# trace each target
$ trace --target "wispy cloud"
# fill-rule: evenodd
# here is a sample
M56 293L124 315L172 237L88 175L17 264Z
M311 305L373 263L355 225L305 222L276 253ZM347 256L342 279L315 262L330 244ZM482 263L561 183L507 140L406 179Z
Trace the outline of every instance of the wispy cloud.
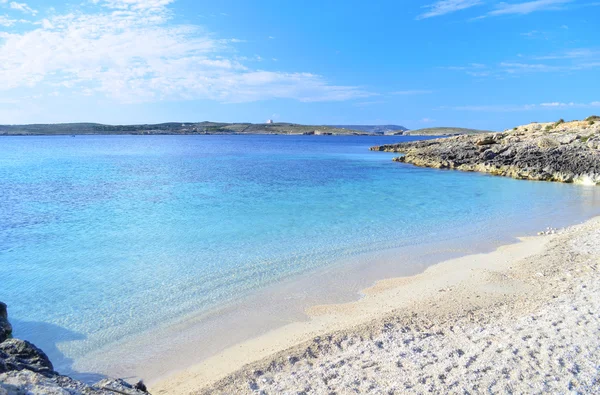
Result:
M9 27L13 26L14 25L20 21L18 20L9 18L8 16L4 15L0 15L0 26Z
M27 14L35 15L37 14L37 10L32 9L28 4L24 3L20 3L13 1L9 3L9 5L11 9L20 11Z
M17 33L0 32L0 92L25 88L46 92L58 92L71 95L103 95L120 102L141 102L167 100L207 99L222 102L245 102L278 98L293 99L305 102L336 101L370 97L374 94L360 87L331 84L325 77L308 72L280 71L253 69L231 54L236 52L233 45L241 40L219 38L197 26L173 24L168 6L174 0L95 0L96 10L92 13L77 11L37 21L29 30Z
M483 0L441 0L432 4L422 7L429 9L415 19L424 19L443 15L456 12L462 10L466 9L483 4Z
M500 77L508 75L512 75L536 73L564 73L589 70L600 68L600 50L592 48L577 48L575 49L569 49L556 53L541 55L518 55L518 60L508 60L492 65L486 65L473 63L462 66L452 66L442 67L443 69L457 71L461 71L469 75L477 77Z
M600 57L600 50L595 50L588 48L581 48L577 49L573 49L565 51L561 53L549 55L538 56L534 56L533 59L544 60L574 59L581 58L587 58Z
M592 101L594 102L586 103L580 103L570 102L566 103L560 102L556 102L542 103L541 102L540 107L555 108L567 108L572 107L587 108L600 107L600 101Z
M545 109L570 108L595 108L600 107L600 101L594 101L586 103L566 102L550 102L535 104L511 105L477 105L455 106L448 106L440 107L440 109L448 109L460 111L492 112L515 112L536 110Z
M174 2L176 0L92 0L92 2L96 4L101 3L106 7L114 9L127 10L132 10L136 11L142 10L161 9Z
M533 1L516 3L500 3L497 5L495 10L489 12L488 15L493 16L515 14L524 15L539 11L554 10L559 10L563 9L565 4L572 2L574 0L537 0Z

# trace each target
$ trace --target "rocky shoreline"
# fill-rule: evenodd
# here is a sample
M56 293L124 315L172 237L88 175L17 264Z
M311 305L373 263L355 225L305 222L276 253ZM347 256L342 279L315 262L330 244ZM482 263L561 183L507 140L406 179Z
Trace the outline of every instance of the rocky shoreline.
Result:
M92 385L87 384L56 372L51 362L45 353L30 342L12 337L12 327L8 319L7 306L0 301L0 395L50 394L55 395L112 395L116 394L133 395L148 395L142 382L133 386L123 380L106 378Z
M600 185L600 117L592 116L583 121L565 122L561 120L554 123L533 123L502 132L476 135L464 135L452 137L371 147L372 151L398 152L404 155L393 160L423 167L483 172L489 174L529 180L589 184Z

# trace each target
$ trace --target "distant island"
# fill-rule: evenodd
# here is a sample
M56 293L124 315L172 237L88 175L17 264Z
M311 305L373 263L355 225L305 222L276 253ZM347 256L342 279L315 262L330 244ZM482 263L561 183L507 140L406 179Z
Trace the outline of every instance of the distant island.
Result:
M387 134L393 130L406 131L405 127L397 125L303 125L291 123L275 123L271 122L262 124L243 123L193 122L169 122L171 123L124 125L109 125L94 123L29 124L25 125L0 125L0 135L118 135L130 134L135 135L177 135L232 134L275 134L298 135L378 135Z
M398 125L331 125L331 127L338 128L361 131L366 133L383 134L401 134L397 132L404 132L408 130L406 127Z

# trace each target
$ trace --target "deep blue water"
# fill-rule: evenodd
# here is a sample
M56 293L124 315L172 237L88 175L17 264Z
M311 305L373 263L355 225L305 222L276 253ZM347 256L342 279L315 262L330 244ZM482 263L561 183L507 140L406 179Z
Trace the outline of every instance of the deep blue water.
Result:
M499 229L564 216L582 217L598 211L598 194L595 188L560 184L519 181L477 174L418 168L390 161L392 154L368 151L368 146L412 139L407 137L271 136L81 136L73 137L4 137L0 139L0 300L8 303L16 334L42 346L61 342L55 352L64 354L66 364L106 345L190 313L206 310L292 275L334 263L360 253L470 234L490 234Z

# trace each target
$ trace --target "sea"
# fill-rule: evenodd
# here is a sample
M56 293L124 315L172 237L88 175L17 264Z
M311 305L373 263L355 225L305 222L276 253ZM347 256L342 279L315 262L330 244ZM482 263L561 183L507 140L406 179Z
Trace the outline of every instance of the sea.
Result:
M91 381L108 373L130 378L159 350L173 349L165 343L168 333L184 333L188 321L197 326L207 319L206 336L196 336L192 341L208 355L278 324L273 311L260 307L260 295L269 294L269 289L301 279L322 291L300 295L302 287L287 287L287 298L278 298L278 311L296 311L288 320L300 318L306 304L360 298L360 290L382 277L413 274L445 257L487 250L547 228L576 224L600 212L600 194L598 187L517 180L476 173L422 168L391 161L395 154L369 151L369 146L424 139L416 136L298 136L270 135L140 136L76 136L0 137L0 301L7 303L15 337L29 340L47 352L58 371ZM217 318L239 314L265 324L252 326L244 335L238 320ZM334 269L346 276L343 285L322 274ZM181 348L192 338L178 336ZM152 374L164 374L167 368L156 368Z

